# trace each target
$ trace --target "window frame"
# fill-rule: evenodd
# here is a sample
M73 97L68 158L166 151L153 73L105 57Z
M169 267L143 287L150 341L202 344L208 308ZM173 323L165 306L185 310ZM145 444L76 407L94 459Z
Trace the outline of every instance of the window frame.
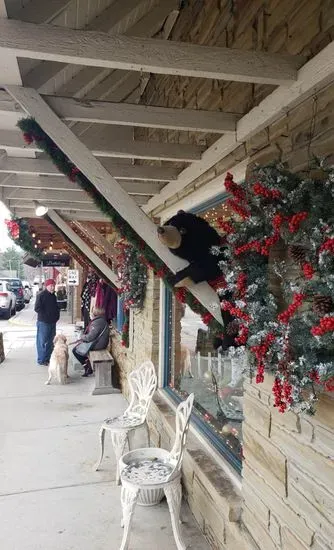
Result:
M162 391L177 405L183 400L173 389L168 386L171 372L171 359L170 354L172 343L172 332L169 328L169 320L172 310L172 292L163 284L164 294L163 331L164 336L163 341L164 348L162 356ZM226 460L233 468L237 473L241 474L242 468L242 461L235 456L224 442L200 417L193 408L193 412L191 417L193 425L200 435L204 436L206 440L210 444L218 451L220 457ZM200 213L226 201L229 196L227 193L222 193L212 198L195 206L187 211L195 214Z

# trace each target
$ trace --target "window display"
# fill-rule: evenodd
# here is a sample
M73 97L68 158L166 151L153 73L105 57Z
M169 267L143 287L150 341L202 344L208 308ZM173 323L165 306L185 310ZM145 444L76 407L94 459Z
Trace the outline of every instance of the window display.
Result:
M214 348L214 335L210 334L210 329L203 323L201 317L192 311L188 306L177 301L170 291L166 291L168 295L167 320L168 354L166 354L167 372L166 382L169 389L178 397L183 399L187 395L194 392L195 396L194 411L199 423L212 440L216 439L216 445L226 457L239 470L242 456L243 384L243 371L246 366L246 358L242 349L236 349L235 354L231 357L227 352ZM218 230L218 219L228 219L229 212L227 207L223 204L199 214Z

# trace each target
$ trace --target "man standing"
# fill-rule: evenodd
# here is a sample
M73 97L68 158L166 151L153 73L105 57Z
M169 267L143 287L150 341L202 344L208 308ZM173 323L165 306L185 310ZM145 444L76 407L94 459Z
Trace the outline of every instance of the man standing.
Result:
M37 327L37 339L36 343L37 347L37 361L39 365L48 365L50 360L51 355L53 348L53 342L56 332L56 324L59 319L59 310L55 293L55 282L52 278L45 281L45 289L36 295L35 310L38 314Z

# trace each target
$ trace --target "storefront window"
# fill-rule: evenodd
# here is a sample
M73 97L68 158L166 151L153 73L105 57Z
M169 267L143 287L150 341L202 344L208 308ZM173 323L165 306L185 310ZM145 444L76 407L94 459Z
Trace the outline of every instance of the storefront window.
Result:
M202 321L200 316L196 314L186 305L182 304L175 299L171 292L166 290L166 331L167 335L166 350L166 371L165 382L167 390L177 399L184 399L189 393L194 392L195 396L195 421L200 429L207 435L212 442L240 472L242 455L243 383L244 356L240 354L230 358L227 352L217 352L213 345L214 336ZM217 228L217 219L223 217L226 221L230 215L226 205L210 207L197 214L201 215Z

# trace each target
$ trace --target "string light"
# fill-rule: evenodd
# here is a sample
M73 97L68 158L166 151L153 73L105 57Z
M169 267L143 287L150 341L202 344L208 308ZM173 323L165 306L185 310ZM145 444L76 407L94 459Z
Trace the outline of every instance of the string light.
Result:
M37 242L39 244L41 244L41 239L38 239Z
M50 245L49 248L50 251L54 248Z
M52 247L53 245L53 241L51 239L50 244Z
M38 245L36 244L34 244L34 248L37 249L38 247Z
M32 238L35 238L36 237L36 233L34 231L32 234Z

